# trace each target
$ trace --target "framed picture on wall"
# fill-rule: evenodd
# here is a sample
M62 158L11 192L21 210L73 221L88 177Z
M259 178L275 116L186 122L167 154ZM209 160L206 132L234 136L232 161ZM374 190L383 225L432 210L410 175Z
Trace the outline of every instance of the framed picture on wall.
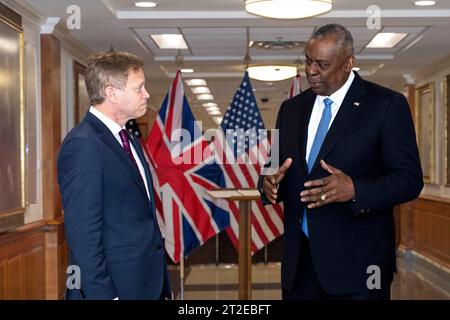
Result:
M73 63L73 78L74 88L74 125L78 124L84 117L90 106L89 99L84 80L85 78L85 66L75 61Z
M0 48L0 89L0 144L2 148L0 155L0 232L4 231L13 227L23 224L23 217L25 210L25 179L24 166L25 160L24 143L24 110L23 97L24 93L23 62L23 33L21 28L10 21L7 18L0 15L0 37L2 41Z
M420 157L424 178L424 182L429 183L434 183L434 128L435 130L434 122L434 83L432 82L415 89L415 106L416 128L418 143Z
M446 148L445 161L445 183L447 187L450 187L450 146L449 142L450 128L450 74L445 77L443 84L443 90L445 117L445 144Z

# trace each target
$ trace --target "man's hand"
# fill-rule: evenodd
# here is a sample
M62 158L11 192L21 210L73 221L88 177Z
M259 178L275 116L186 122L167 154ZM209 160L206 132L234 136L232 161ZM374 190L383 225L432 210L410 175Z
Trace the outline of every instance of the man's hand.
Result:
M277 172L273 175L268 175L264 176L263 183L263 189L264 193L269 201L273 204L277 203L276 202L277 197L278 185L280 182L284 177L287 171L292 163L292 158L287 158L284 162L281 167L278 168Z
M339 202L346 202L354 199L355 193L352 179L340 170L328 164L323 159L320 162L323 169L330 173L331 175L324 178L305 182L304 186L311 189L300 192L301 201L309 203L308 206L309 209L316 208L330 203Z

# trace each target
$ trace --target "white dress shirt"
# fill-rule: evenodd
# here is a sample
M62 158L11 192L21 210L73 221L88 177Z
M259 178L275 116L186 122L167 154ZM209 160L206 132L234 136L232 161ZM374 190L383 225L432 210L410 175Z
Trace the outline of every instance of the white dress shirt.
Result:
M308 133L306 155L306 161L308 161L309 154L317 131L324 108L324 100L328 96L323 96L317 95L312 111L308 127ZM331 95L329 97L333 102L331 108L332 117L331 118L328 129L329 129L332 124L349 89L355 77L353 71L352 71L344 85Z
M123 145L119 133L121 130L126 128L121 128L118 124L102 113L94 107L90 106L89 112L98 118L101 122L105 124L112 133L123 149ZM148 188L147 181L144 168L142 163L133 145L130 140L130 145L133 156L136 161L140 173L144 182L148 198L150 199L150 196Z

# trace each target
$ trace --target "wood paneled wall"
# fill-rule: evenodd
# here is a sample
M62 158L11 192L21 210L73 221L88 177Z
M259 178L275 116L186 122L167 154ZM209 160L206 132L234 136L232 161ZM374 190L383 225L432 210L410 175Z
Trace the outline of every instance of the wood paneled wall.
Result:
M450 269L450 199L427 196L423 196L412 202L400 206L398 211L400 224L399 229L399 233L400 246L407 250L412 250L416 251L430 259Z
M42 231L43 223L40 223L22 228L18 231L8 234L8 233L0 237L0 299L44 299L45 297L45 237Z
M56 161L61 142L61 75L60 71L61 67L60 54L60 40L52 35L41 35L41 88L42 110L41 114L42 120L42 155L43 205L44 219L49 220L55 219L61 215L61 202L58 188L57 179Z
M67 251L63 229L63 224L58 222L46 223L42 221L19 228L20 229L0 235L0 300L7 299L17 300L48 299L62 299L65 288L65 271L67 267Z

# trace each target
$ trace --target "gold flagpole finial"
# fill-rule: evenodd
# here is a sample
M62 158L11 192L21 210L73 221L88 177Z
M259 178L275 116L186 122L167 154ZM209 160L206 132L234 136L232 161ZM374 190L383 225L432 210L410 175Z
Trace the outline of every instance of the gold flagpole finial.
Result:
M300 57L299 57L295 60L294 61L294 65L295 65L297 70L297 74L300 74L300 72L302 64Z
M251 59L250 55L247 53L244 58L245 68L245 70L247 70L252 60Z
M249 42L250 36L249 29L247 26L246 31L246 54L244 58L245 70L247 71L252 61L249 52Z
M183 66L184 62L183 54L182 56L181 50L178 50L178 52L175 58L176 64L176 65L179 71Z

